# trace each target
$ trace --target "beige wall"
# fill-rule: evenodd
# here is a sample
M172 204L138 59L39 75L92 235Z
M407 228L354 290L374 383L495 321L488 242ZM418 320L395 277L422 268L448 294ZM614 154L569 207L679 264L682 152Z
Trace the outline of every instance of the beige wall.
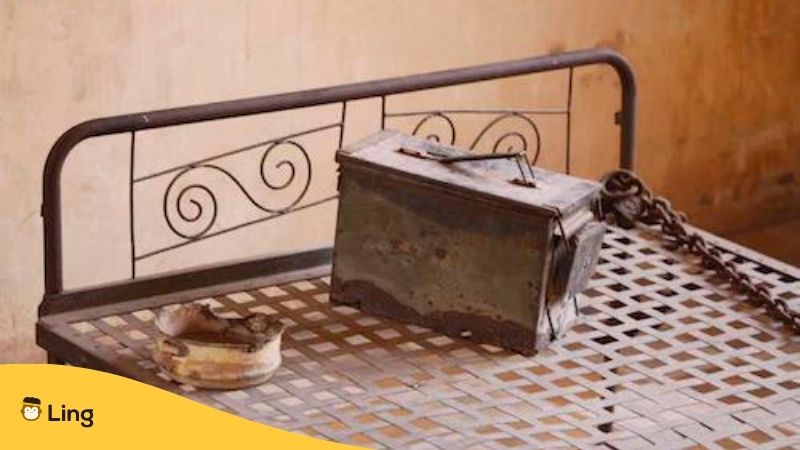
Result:
M701 224L716 230L730 230L800 212L800 23L800 2L786 1L421 1L65 1L1 0L0 15L0 249L0 361L40 360L33 338L35 310L42 291L41 221L38 215L42 164L50 144L71 124L91 117L241 97L501 60L583 47L610 46L622 51L634 65L640 82L639 153L637 168L657 190L667 195ZM73 285L127 276L126 209L127 139L110 138L82 145L66 169L67 242L68 280ZM142 139L141 171L254 141L287 124L303 128L303 118L286 117L274 120L252 119L188 134L169 131ZM314 244L329 239L329 230L309 216L306 221L311 244L287 240L291 226L282 233L248 231L225 243L208 242L197 251L223 257L252 251L256 241L270 248ZM592 153L594 146L609 147L606 117L587 114L576 117L578 172L595 177L614 157ZM599 71L578 76L579 111L594 106L609 113L614 89L610 73ZM478 95L503 105L520 99L553 100L546 87L539 91L515 88ZM144 273L196 261L192 252L142 266ZM136 231L153 238L158 230L141 223ZM319 118L336 112L315 111Z

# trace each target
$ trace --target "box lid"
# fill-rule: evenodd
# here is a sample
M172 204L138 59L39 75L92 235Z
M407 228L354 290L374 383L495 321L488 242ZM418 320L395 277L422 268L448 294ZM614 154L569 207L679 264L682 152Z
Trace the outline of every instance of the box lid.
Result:
M537 213L551 216L568 215L575 210L589 204L601 188L598 183L539 168L532 168L536 187L526 186L512 181L521 179L520 167L515 158L454 162L445 164L437 159L471 155L476 153L403 134L393 131L380 131L337 152L337 161L345 168L375 171L391 176L400 177L441 190L532 210ZM524 168L526 178L530 180L528 169Z

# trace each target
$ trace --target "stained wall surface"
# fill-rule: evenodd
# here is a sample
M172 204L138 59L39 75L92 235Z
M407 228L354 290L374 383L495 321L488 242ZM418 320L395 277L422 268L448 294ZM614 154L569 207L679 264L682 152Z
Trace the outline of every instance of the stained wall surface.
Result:
M800 3L793 1L562 1L303 1L53 1L1 0L0 9L0 249L0 362L42 360L43 354L34 344L35 311L42 294L41 170L48 150L59 134L78 121L94 117L265 94L490 62L588 47L609 46L623 53L636 69L640 90L637 171L699 224L722 233L800 214ZM127 184L129 136L97 139L79 146L65 169L65 246L68 286L129 277ZM302 129L336 118L336 108L318 108L304 115L253 118L201 127L152 133L138 138L137 173L141 174L251 143L289 128ZM299 214L300 225L260 226L140 264L142 274L193 264L201 254L216 259L325 244L330 238L329 218L336 204L331 203L317 211ZM575 173L594 178L614 164L615 130L610 120L618 99L613 73L605 69L576 73ZM484 105L524 107L529 104L561 104L564 79L554 76L537 85L499 83L496 87L457 90L448 97L461 106ZM135 224L142 252L165 245L163 220ZM159 208L161 183L141 188L136 211L140 216ZM366 131L375 127L368 101L349 117ZM314 154L323 173L332 173L331 148ZM557 168L564 162L552 154L543 157L543 164ZM235 220L247 220L250 214L234 208ZM220 194L220 201L237 198L235 191ZM413 102L400 99L394 107L409 107ZM320 149L329 144L311 142L307 145ZM357 125L347 138L359 137ZM437 98L434 92L416 104ZM243 159L234 168L249 167ZM325 196L323 187L312 195Z

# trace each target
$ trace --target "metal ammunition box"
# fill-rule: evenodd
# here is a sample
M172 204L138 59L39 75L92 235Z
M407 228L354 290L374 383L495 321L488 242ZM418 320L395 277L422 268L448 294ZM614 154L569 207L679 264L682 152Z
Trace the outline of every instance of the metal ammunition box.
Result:
M474 153L385 130L338 152L340 197L334 252L331 299L334 303L355 306L369 312L527 354L532 354L568 330L578 316L577 296L593 272L605 226L595 220L591 207L599 192L600 184L526 165L520 158L472 160Z

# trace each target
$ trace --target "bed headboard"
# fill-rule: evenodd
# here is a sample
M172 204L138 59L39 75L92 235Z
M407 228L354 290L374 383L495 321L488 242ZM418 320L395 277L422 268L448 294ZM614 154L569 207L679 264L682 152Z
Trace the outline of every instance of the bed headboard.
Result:
M622 55L608 49L589 49L499 63L273 95L101 118L80 123L62 134L48 154L43 175L43 196L45 296L40 308L41 315L106 303L226 284L268 272L296 270L325 263L330 257L330 249L306 251L287 256L231 262L179 272L137 277L137 262L251 225L317 206L332 200L335 196L308 198L314 163L299 138L321 132L338 132L338 149L344 141L349 104L357 100L374 99L380 103L380 128L389 128L401 120L408 133L484 151L503 151L508 147L527 150L535 162L543 145L537 117L541 115L560 116L565 123L564 150L566 171L570 172L573 81L575 69L586 66L607 65L613 68L620 81L621 103L614 119L619 126L619 167L633 168L636 86L633 71ZM129 216L130 230L130 280L65 292L63 282L61 173L64 163L77 144L91 137L128 134L130 138ZM338 120L303 129L288 129L278 137L142 175L133 172L138 137L143 131L310 107L322 105L338 108ZM460 109L406 109L397 112L387 107L387 101L394 96L433 89L552 71L565 72L566 105L558 108ZM144 251L138 249L135 228L134 187L159 178L165 187L163 194L163 220L175 239L173 243ZM259 213L259 217L222 225L217 222L217 199L211 188L188 179L201 169L229 181ZM246 185L220 161L253 150L260 151L260 181L266 189L282 194L279 204L268 205L251 194ZM476 117L482 124L466 138L458 139L458 117ZM520 129L498 134L493 131L506 122L515 122ZM191 198L198 195L206 198L204 205ZM195 225L189 232L183 227L186 223ZM280 157L292 153L292 159Z

